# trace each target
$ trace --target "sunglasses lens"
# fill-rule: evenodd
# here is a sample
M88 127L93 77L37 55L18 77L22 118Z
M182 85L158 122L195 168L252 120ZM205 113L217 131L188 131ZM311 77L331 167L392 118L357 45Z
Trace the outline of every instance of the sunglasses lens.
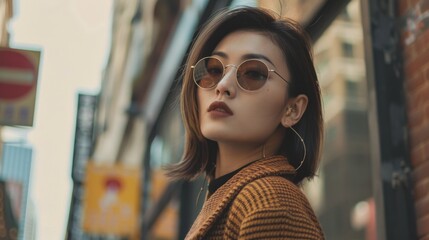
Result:
M198 61L194 68L194 70L193 74L195 83L202 88L211 88L213 87L222 79L223 75L224 68L222 64L218 59L210 57L207 57L202 59Z
M250 91L254 91L260 89L265 83L267 79L268 75L268 67L262 62L258 60L249 60L244 62L238 67L237 72L237 79L239 84L242 88Z

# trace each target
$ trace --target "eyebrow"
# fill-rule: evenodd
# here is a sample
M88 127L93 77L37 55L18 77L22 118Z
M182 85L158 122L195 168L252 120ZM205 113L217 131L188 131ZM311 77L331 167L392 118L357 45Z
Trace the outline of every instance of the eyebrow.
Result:
M250 53L248 54L246 54L241 57L242 60L253 59L262 59L267 61L274 66L276 65L269 59L269 58L264 55L260 54ZM214 55L219 56L226 59L228 58L228 55L226 53L219 51L217 51L212 53L212 57Z

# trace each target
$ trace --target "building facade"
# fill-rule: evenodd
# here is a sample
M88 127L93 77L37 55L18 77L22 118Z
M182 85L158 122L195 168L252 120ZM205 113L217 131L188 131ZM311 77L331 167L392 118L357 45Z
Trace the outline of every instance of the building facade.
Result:
M36 233L36 219L33 204L29 194L31 190L31 170L33 151L32 147L27 145L21 141L8 141L8 139L2 139L2 127L0 124L0 181L2 186L1 207L2 213L6 213L7 202L11 201L9 206L12 210L13 221L16 221L16 226L8 225L13 228L5 228L5 222L12 219L4 219L2 214L2 223L0 235L9 239L35 239ZM0 47L9 47L10 31L10 22L14 15L15 5L13 0L4 0L0 2ZM18 227L18 231L12 229Z
M429 95L429 49L428 45L429 37L429 0L409 1L402 0L398 2L398 16L401 22L400 29L401 54L402 58L404 75L404 81L402 86L405 92L406 112L409 146L409 153L411 164L412 188L414 205L416 215L417 234L420 239L427 239L429 235L429 128L429 104L426 100Z
M308 184L306 191L319 217L327 239L371 239L375 232L370 230L375 227L371 219L375 214L368 209L373 198L371 166L367 107L365 59L363 48L363 40L359 1L351 1L342 10L320 37L314 44L314 59L322 92L325 128L324 147L318 177Z
M10 33L8 28L10 19L12 19L13 15L13 0L5 0L0 2L0 46L8 46Z

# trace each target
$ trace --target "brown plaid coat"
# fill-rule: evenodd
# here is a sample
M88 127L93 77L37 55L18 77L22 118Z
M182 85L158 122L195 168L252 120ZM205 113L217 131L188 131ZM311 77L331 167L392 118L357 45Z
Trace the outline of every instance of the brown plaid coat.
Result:
M202 239L247 239L303 239L307 240L314 239L324 239L322 230L310 205L301 190L286 178L294 175L294 169L284 157L277 156L257 161L244 168L229 180L208 198L203 205L202 209L186 237L187 240Z

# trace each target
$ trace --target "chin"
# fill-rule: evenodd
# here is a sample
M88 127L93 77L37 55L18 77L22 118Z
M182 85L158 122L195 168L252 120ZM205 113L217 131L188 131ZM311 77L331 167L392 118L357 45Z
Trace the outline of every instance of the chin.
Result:
M224 129L212 128L207 129L202 128L201 131L202 135L206 138L213 141L221 141L227 139L231 136L227 136L232 132Z
M219 133L220 132L215 133L211 132L202 132L202 135L206 138L210 140L215 141L217 142L223 140L225 136L224 135Z

